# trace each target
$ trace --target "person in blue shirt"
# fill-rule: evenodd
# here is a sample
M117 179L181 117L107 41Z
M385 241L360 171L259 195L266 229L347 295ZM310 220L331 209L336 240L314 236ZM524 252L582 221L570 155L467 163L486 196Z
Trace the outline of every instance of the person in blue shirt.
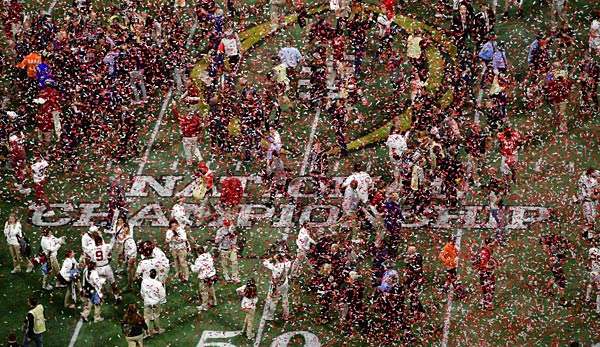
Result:
M50 66L46 63L45 59L42 56L42 63L37 66L36 79L41 90L42 89L44 88L48 85L52 85L55 83L54 78L52 74Z

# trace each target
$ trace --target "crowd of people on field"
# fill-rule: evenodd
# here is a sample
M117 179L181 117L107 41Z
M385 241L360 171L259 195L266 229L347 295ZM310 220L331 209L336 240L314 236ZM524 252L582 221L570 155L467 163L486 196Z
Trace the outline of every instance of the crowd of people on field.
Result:
M178 282L196 287L198 314L221 305L238 305L244 316L242 329L249 340L255 339L258 297L265 297L263 319L274 320L280 303L283 321L293 319L298 310L314 310L319 324L336 324L343 336L385 345L419 343L414 330L441 309L423 304L423 292L430 287L442 297L451 292L460 300L477 294L482 311L495 310L496 274L503 264L497 256L511 239L506 209L525 165L532 164L534 173L544 171L544 160L525 164L518 159L524 148L542 139L556 143L600 113L600 8L583 24L564 0L551 0L547 15L528 46L526 60L518 63L510 54L517 45L498 30L497 24L510 20L515 6L518 18L532 18L540 8L524 6L523 1L505 1L504 13L498 12L498 3L479 0L437 1L430 24L445 36L443 41L424 25L403 26L396 19L410 14L411 2L384 0L376 7L357 0L333 0L309 16L312 4L272 0L267 4L239 4L231 0L222 5L211 0L153 3L130 0L97 9L90 1L73 1L59 19L44 11L28 12L19 0L5 0L1 11L6 47L0 56L1 87L0 154L8 164L3 169L11 196L53 212L46 184L82 174L91 161L95 170L108 166L111 177L103 199L108 201L109 216L81 232L80 247L72 235L63 235L49 227L42 228L39 243L24 233L20 215L11 212L3 228L13 264L12 273L42 271L41 287L46 291L64 288L64 308L80 311L81 321L102 321L105 302L122 303L124 290L139 293L138 303L127 303L124 317L110 317L120 322L130 346L142 346L146 336L162 334L169 288ZM268 274L268 289L260 287L259 274L240 270L239 261L252 259L244 250L248 231L237 224L245 188L231 170L219 183L220 198L213 197L215 178L211 162L242 161L267 183L269 205L296 202L285 190L292 176L291 163L297 153L283 138L296 137L289 113L301 108L320 115L331 136L311 134L303 171L313 180L319 202L332 202L333 168L350 159L350 129L359 123L365 130L381 126L363 114L365 107L391 121L384 144L376 144L388 152L384 175L376 175L363 163L355 163L341 186L341 217L334 225L319 227L309 221L288 230L260 256L260 265ZM154 115L166 113L179 126L186 176L195 182L191 198L174 197L169 224L159 238L146 238L142 227L130 223L131 207L125 193L131 181L122 167L141 155ZM565 212L553 208L549 220L539 223L539 251L547 256L547 293L557 292L560 304L568 307L566 263L580 246L588 249L585 267L590 272L584 298L600 315L600 236L597 223L600 171L591 166L578 176L576 199L561 206L582 211L581 234L575 241L560 231ZM421 222L436 214L439 207L460 208L475 196L484 197L492 228L481 245L461 252L461 229L449 234L444 245L435 250L442 273L426 273L422 246L413 241L407 224ZM306 43L289 36L270 58L270 70L250 73L242 32L264 12L269 12L271 34L295 25L306 32ZM37 298L30 298L24 344L42 345L44 311ZM460 253L468 254L469 264L478 275L480 295L461 281ZM542 124L517 124L521 112L535 113L546 106L551 110ZM226 283L236 283L239 303L216 300ZM290 296L297 294L301 287L314 307L290 306ZM383 74L390 92L372 95L372 83ZM431 53L436 48L447 60L440 69ZM441 88L431 88L437 67L443 75ZM190 212L189 202L200 207Z

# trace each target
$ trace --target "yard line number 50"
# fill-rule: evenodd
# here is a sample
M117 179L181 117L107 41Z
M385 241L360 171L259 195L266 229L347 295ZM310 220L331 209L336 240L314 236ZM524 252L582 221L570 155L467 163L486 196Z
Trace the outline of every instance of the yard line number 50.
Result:
M211 342L208 340L223 339L228 339L240 335L243 331L203 331L203 332L199 341L197 347L237 347L237 346L228 342ZM277 336L272 342L270 346L273 347L287 347L292 337L299 335L303 337L304 341L304 347L320 347L321 345L317 336L310 332L306 331L291 331Z

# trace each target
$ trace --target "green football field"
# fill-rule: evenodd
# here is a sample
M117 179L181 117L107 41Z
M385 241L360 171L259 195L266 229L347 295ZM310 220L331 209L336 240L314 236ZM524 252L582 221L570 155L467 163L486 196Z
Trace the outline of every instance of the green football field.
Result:
M446 326L447 342L450 346L541 345L564 346L575 339L588 346L600 341L600 317L583 300L588 277L586 267L588 246L581 241L583 218L579 205L573 203L579 175L587 168L599 164L599 116L579 118L578 102L572 102L569 111L570 132L559 136L553 128L550 107L544 106L534 111L526 111L518 99L511 106L511 120L521 132L532 135L519 157L523 166L508 205L547 207L559 210L559 229L574 245L574 256L566 264L568 306L560 305L556 296L545 291L545 282L552 277L538 239L549 226L543 221L524 229L512 229L507 246L498 249L495 255L501 264L497 271L495 308L491 313L479 309L480 294L477 273L469 264L470 249L479 246L492 230L480 228L462 230L459 276L469 291L465 299L448 301L448 296L437 291L446 277L437 256L448 236L458 229L426 227L411 230L405 245L415 245L423 256L427 282L422 298L428 317L412 327L419 345L442 345ZM198 314L197 280L184 285L174 278L167 286L168 300L161 319L166 333L145 340L146 346L269 346L289 332L310 332L324 346L369 346L360 336L349 338L341 335L336 321L324 325L316 323L318 307L306 288L307 273L291 287L290 302L293 319L286 323L276 320L264 323L262 313L270 273L260 265L260 258L281 236L281 229L272 227L272 219L257 222L242 231L246 246L240 264L242 281L254 277L260 287L255 326L265 325L258 341L249 341L241 336L209 339L219 333L234 335L242 327L243 317L235 291L236 285L219 282L216 287L219 306ZM126 345L119 324L125 306L131 302L142 303L137 290L125 293L123 302L117 305L109 300L102 306L105 322L80 324L80 310L63 309L63 290L42 291L40 271L11 275L12 263L5 243L0 244L0 304L3 314L0 325L0 340L14 330L19 332L26 312L26 298L32 295L39 296L46 310L48 332L43 336L46 346L122 346ZM192 179L184 164L178 124L170 112L170 99L160 92L140 112L140 158L122 164L123 170L131 177L142 175L154 177L159 181L167 176L182 176L174 190L181 191ZM90 151L81 150L82 170L78 173L64 172L59 165L51 166L47 193L52 203L70 202L76 209L71 215L75 220L79 215L77 209L83 203L105 202L110 169ZM299 176L307 146L315 137L332 146L335 142L333 131L328 127L327 116L300 104L284 104L282 138L288 153L284 161L294 177ZM270 57L278 52L287 35L292 35L301 51L306 45L306 32L293 24L267 36L260 26L269 17L266 11L249 22L245 39L247 45L242 70L251 84L272 67ZM541 4L525 0L526 18L501 21L497 26L498 40L507 43L508 56L515 68L514 75L519 81L525 77L527 46L549 15ZM354 140L370 134L388 122L375 102L389 95L388 74L382 67L376 67L365 88L370 105L360 109L365 119L349 127L349 139ZM366 164L371 174L389 181L390 175L386 149L382 143L370 143L356 148L347 158L331 160L330 176L347 176L355 162ZM11 210L16 210L30 239L38 245L40 228L33 226L27 200L18 200L8 187L14 183L8 170L3 167L0 179L0 221L4 221ZM208 150L209 137L206 133L200 149L218 178L229 169L241 177L256 173L262 168L258 163L242 163L234 157L214 157ZM453 61L452 50L444 49L449 41L441 31L436 31L438 38L430 54L430 75L440 79L434 90L442 99L446 92L442 72ZM593 9L600 9L600 2L572 0L572 24L579 40L585 43ZM150 188L146 197L131 197L130 210L133 216L146 205L158 203L168 218L175 197L162 197ZM66 250L72 248L79 252L81 227L70 225L51 228L56 236L67 236L68 242L58 254L61 262ZM406 11L414 20L404 22L407 26L431 23L432 15L425 4L411 3ZM151 226L148 220L134 231L137 240L153 239L162 244L164 228ZM246 193L244 204L263 204L267 187L252 185ZM214 238L216 227L202 226L192 229L192 236L200 242ZM467 205L486 205L486 193L476 190L467 197ZM500 158L497 149L493 147L485 165L498 167ZM26 6L31 9L49 8L51 1L29 1ZM308 197L297 200L295 221L303 207L313 203ZM59 0L55 5L53 14L59 21L66 4ZM291 228L290 246L294 250L296 228ZM401 35L397 45L404 52L405 36ZM287 345L303 346L302 338ZM371 54L377 46L371 41L368 50ZM337 227L323 229L323 233L335 232ZM281 207L276 207L274 219L279 218ZM541 158L541 170L533 170ZM360 268L366 271L370 264L364 263ZM146 150L148 154L146 162L141 159ZM94 5L100 9L105 3L99 2ZM365 64L374 63L367 57ZM330 202L339 205L339 199Z

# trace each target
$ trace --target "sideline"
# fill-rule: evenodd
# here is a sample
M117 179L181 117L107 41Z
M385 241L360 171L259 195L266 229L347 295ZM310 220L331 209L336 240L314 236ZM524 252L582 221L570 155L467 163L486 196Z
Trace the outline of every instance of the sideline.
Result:
M447 347L448 343L450 328L450 324L452 308L454 292L454 284L450 289L448 294L446 314L444 319L443 336L441 344L441 347ZM463 233L463 229L458 229L455 235L456 240L455 245L456 243L457 253L460 255L461 245L461 241ZM457 276L458 274L458 265L459 267L460 256L457 256ZM458 277L456 280L458 281Z

